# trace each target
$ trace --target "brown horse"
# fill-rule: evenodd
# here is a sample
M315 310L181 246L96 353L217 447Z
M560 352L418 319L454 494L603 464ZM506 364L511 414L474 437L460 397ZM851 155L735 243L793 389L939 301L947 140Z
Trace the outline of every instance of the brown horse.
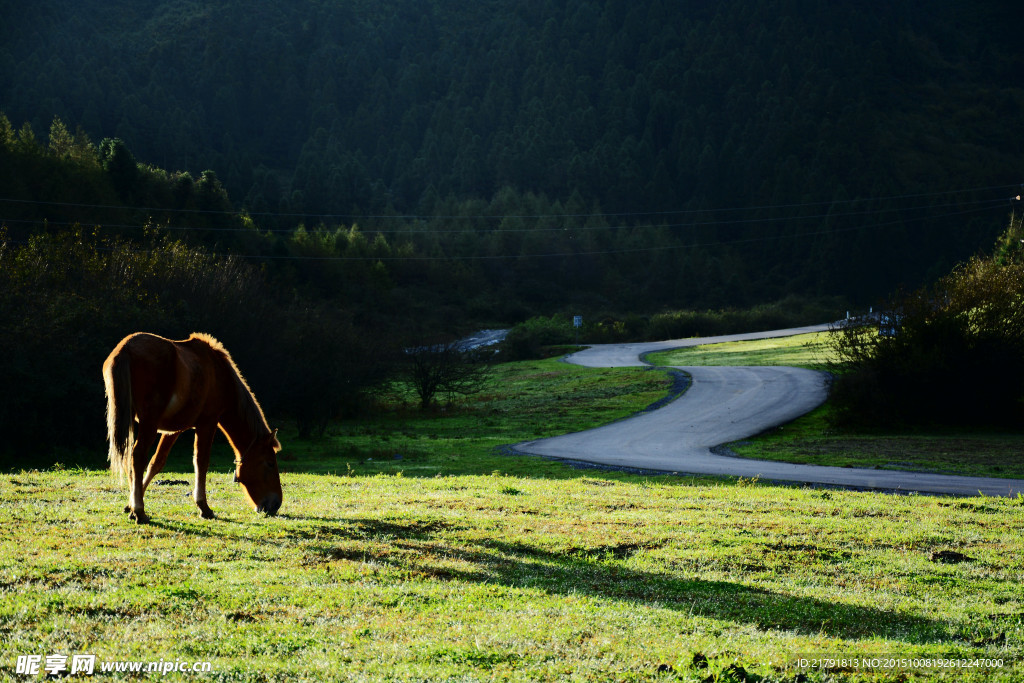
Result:
M206 478L212 442L218 427L225 433L235 453L235 482L240 483L245 496L257 511L274 515L283 502L277 457L280 447L275 431L271 431L256 399L225 348L210 335L194 334L184 341L174 341L146 333L135 333L121 340L104 362L103 373L106 390L110 466L113 472L130 480L129 504L125 509L137 523L148 523L143 501L144 491L163 467L173 444L184 430L195 428L194 464L195 478L193 498L204 519L215 517L206 500ZM159 433L160 439L155 453L146 468L146 455Z

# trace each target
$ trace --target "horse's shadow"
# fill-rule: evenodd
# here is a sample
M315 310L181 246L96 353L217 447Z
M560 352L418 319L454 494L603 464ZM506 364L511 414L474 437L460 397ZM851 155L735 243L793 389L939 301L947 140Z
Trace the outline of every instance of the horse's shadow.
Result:
M773 629L852 640L876 637L911 642L947 642L951 637L949 625L941 620L838 601L792 595L742 583L686 577L682 570L639 570L618 562L653 546L626 544L556 550L502 538L460 539L458 522L431 520L388 520L368 518L342 519L284 513L276 517L286 525L293 522L300 524L279 538L259 540L261 544L302 545L308 562L314 564L344 561L369 563L400 574L412 573L437 580L500 584L515 588L539 589L554 594L585 594L600 598L645 604L697 616L749 624L763 630ZM153 526L204 537L235 537L222 524L243 524L247 521L218 516L217 520L167 523L154 521Z
M647 550L648 546L628 544L579 549L554 550L500 538L452 540L459 527L444 522L392 521L369 519L330 520L322 518L300 518L323 523L299 534L309 542L311 559L325 563L337 561L367 562L441 580L499 584L516 588L540 589L553 594L585 594L600 598L647 604L692 615L749 624L763 630L773 629L848 639L881 638L914 642L947 642L951 635L948 623L930 618L818 598L797 596L735 582L688 578L679 571L637 570L617 561ZM356 540L377 540L370 551Z
M197 512L193 519L187 520L176 520L168 521L152 518L146 523L148 527L205 538L227 538L229 534L224 533L222 528L218 529L215 525L221 524L244 525L244 521L220 515L215 512L216 517L211 520L202 519Z

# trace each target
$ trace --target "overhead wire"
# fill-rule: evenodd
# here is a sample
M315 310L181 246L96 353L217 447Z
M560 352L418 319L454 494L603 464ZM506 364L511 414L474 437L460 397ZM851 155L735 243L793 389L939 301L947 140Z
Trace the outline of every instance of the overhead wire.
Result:
M483 234L504 233L574 232L593 232L607 230L665 229L691 227L706 227L815 220L945 208L953 206L989 205L997 206L1005 202L1001 199L988 199L966 202L950 202L939 204L904 207L884 207L873 209L800 215L791 215L736 219L727 219L665 223L654 223L560 227L489 228L479 231ZM105 229L153 229L179 231L238 232L254 232L252 227L212 227L155 223L109 223L95 222ZM369 234L423 235L468 234L472 229L449 229L371 228L365 231ZM0 222L40 225L72 226L83 221L58 221L41 219L0 218ZM293 234L296 228L272 229L256 228L258 233ZM313 228L312 233L322 232Z
M687 215L709 213L726 213L744 211L758 211L890 201L1001 190L1019 189L1022 185L1014 184L1000 185L947 190L926 193L913 193L872 197L795 203L648 211L514 214L498 213L468 214L374 214L291 212L260 212L241 210L171 208L125 205L95 204L80 202L62 202L4 197L0 197L0 202L79 208L124 210L145 212L222 215L276 218L333 219L345 218L353 221L394 219L427 221L434 220L474 219L479 220L502 220L506 218L533 219Z
M827 229L787 234L743 238L700 243L586 251L528 254L473 255L463 256L358 256L354 257L338 256L257 255L235 255L240 258L274 260L341 261L432 261L463 260L503 260L529 258L543 258L593 256L664 251L734 245L841 233L899 225L907 223L987 211L989 207L975 209L951 212L937 216L883 222L844 228Z
M761 217L632 224L572 226L571 230L578 232L609 230L664 229L686 227L704 227L799 221L935 209L953 206L989 205L997 206L1007 200L1000 198L936 204L921 204L914 206L883 206L878 208L810 214L794 214ZM94 218L85 221L114 229L138 229L157 228L162 230L224 232L252 232L253 228L241 226L225 227L161 224L157 223L108 223ZM412 228L373 228L366 231L370 233L406 235L429 234L464 234L471 231L466 229ZM671 214L734 212L743 210L762 211L770 209L801 208L826 205L826 201L797 204L693 210ZM1012 186L997 187L860 200L843 200L831 203L874 203L901 198L916 198L959 194L986 189L1005 189ZM534 216L508 214L490 218L550 218L611 217L629 215L639 216L655 214L638 212L629 214L538 214ZM571 229L564 226L548 227L533 226L518 228L486 228L485 233L546 232L561 232ZM56 221L40 218L30 219L9 217L0 218L0 222L41 225L76 225L84 221ZM46 206L82 207L125 210L125 207L52 202L34 202L30 200L13 200L0 198L0 202L35 203ZM296 228L257 228L257 233L292 234ZM469 216L452 216L447 218L464 220L474 218ZM146 211L151 210L143 207L128 210ZM172 208L171 212L186 211ZM320 232L315 227L311 232Z
M835 234L914 223L982 212L1002 204L1005 200L990 200L983 202L974 202L980 205L974 208L948 212L939 215L923 216L852 226L814 230L796 233L778 234L694 243L631 248L524 254L405 256L370 255L360 256L331 256L260 254L243 254L227 252L222 256L243 259L277 261L283 260L317 262L332 261L467 261L596 256L636 253L642 253L745 244L769 241ZM25 245L23 241L7 240L11 243ZM100 250L113 250L113 247L95 247ZM139 249L136 253L146 253L154 251ZM0 224L4 224L4 219L0 219Z
M892 206L893 201L1006 190L1024 185L1000 185L993 186L858 199L710 209L697 209L668 212L626 212L603 214L528 214L485 215L381 216L377 218L432 220L453 220L509 218L532 219L689 215L746 211L770 211L805 209L810 207L889 203L875 208L808 214L789 212L783 215L633 224L541 227L464 229L368 229L365 234L394 234L411 237L419 235L517 233L564 232L571 236L606 230L622 230L699 228L767 224L902 213L957 207L957 211L842 227L830 227L816 230L744 237L706 242L626 248L529 254L499 254L378 256L241 254L227 254L239 258L263 260L327 261L400 261L487 260L606 255L649 252L745 244L767 241L833 234L941 219L985 211L1005 204L1006 198L979 199L907 206ZM144 229L207 232L252 232L250 227L208 227L152 223L130 224L87 220L103 228L118 230L135 230ZM1 202L80 208L215 214L241 216L236 212L181 209L170 210L95 204L36 201L0 198ZM0 218L0 224L68 226L81 225L83 221L11 218ZM257 228L257 232L293 234L296 229L278 229L264 230ZM245 214L286 217L294 214ZM1020 201L1020 194L1009 198L1010 202Z

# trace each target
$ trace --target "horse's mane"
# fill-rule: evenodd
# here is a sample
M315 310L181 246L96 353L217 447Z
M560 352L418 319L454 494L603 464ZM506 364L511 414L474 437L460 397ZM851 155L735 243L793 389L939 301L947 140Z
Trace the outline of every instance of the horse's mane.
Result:
M208 345L224 359L232 371L235 383L239 414L254 434L262 434L271 432L259 403L230 354L220 341L208 334L202 333L194 333L188 338L200 340Z

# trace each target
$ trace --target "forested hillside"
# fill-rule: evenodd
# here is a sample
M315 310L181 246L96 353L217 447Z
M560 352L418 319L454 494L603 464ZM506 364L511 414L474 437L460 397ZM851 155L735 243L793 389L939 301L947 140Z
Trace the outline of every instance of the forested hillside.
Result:
M1015 3L735 1L453 0L219 0L40 0L5 4L0 29L0 107L17 129L26 120L41 138L56 116L92 139L119 138L137 161L188 172L219 198L221 182L231 202L214 210L247 209L253 228L282 231L262 246L215 239L222 249L264 258L296 255L280 245L300 223L329 229L313 250L318 257L353 258L332 236L338 226L380 234L378 282L423 297L423 306L457 306L510 318L572 306L606 309L747 305L792 294L838 295L866 303L902 284L917 285L994 240L1024 179L1024 70ZM65 192L74 204L110 204L110 198L82 189L43 187L8 180L0 194L0 219L109 221L93 207L54 207ZM288 264L322 269L324 288L354 261ZM170 214L164 224L192 228L197 214ZM117 202L150 208L144 198L122 190Z

